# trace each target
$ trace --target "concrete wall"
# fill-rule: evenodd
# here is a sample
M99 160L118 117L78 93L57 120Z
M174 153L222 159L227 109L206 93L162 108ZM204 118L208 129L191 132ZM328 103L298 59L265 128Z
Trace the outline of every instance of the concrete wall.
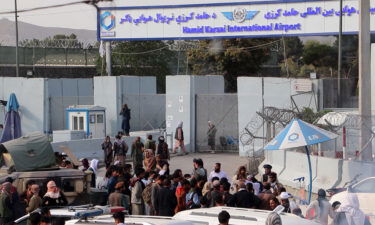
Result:
M65 110L68 106L73 105L94 105L94 88L93 79L88 78L86 79L48 79L46 80L48 88L48 95L50 107L50 131L55 130L61 130L66 129L66 115Z
M181 120L184 124L184 128L183 126L185 143L187 151L195 152L193 144L196 142L195 137L195 98L196 94L224 94L224 80L222 76L192 76L180 75L178 76L167 76L166 83L166 129L168 134L174 134L177 126Z
M46 87L45 79L41 78L35 78L31 79L23 78L0 77L0 99L4 100L8 100L11 93L15 93L17 97L20 107L19 112L21 119L22 133L24 134L29 133L34 131L45 132L48 128L48 121L44 118L47 118L48 114L48 106L47 95L48 91Z
M131 130L142 130L157 129L164 126L165 116L165 95L161 94L152 94L130 95L123 95L123 104L128 104L129 108L130 108L132 113L130 122Z
M375 86L375 44L371 44L371 86L372 94L371 103L372 111L375 112L375 92L374 94Z
M314 193L317 193L319 188L327 189L333 187L341 187L347 182L354 178L357 174L361 174L359 180L370 176L374 176L375 172L375 166L373 163L369 163L358 161L343 160L331 158L315 156L311 156L313 184L312 188ZM309 176L307 158L306 154L289 150L280 150L276 151L268 151L268 156L264 162L258 167L259 171L263 171L263 164L270 164L273 166L272 170L278 173L278 179L283 184L291 187L295 187L295 182L292 180L299 177L305 177L305 183L308 184Z
M256 114L257 111L262 111L262 107L274 107L284 109L292 109L292 105L291 96L300 93L295 91L293 87L293 79L281 78L273 78L243 77L239 77L237 81L238 89L238 117L239 139L241 138L244 132L244 128L247 126L253 126L257 127L255 134L259 137L265 137L265 126L263 126L263 119ZM300 110L304 107L309 107L314 109L318 108L319 103L316 94L309 93L292 97ZM239 148L241 156L247 156L252 154L252 152L262 148L265 143L263 139L257 138L249 145L244 145L240 142ZM317 80L313 80L313 89L315 93L318 93L318 87Z
M131 110L131 115L132 117L130 121L131 131L142 130L147 124L145 120L151 121L152 127L157 128L164 120L165 116L162 109L165 105L163 95L156 95L156 77L117 76L115 77L94 77L94 104L105 107L106 109L106 129L108 135L114 135L121 130L121 117L119 114L121 110L122 104L128 104L128 106Z
M209 150L207 133L208 127L208 121L212 121L215 125L217 129L216 138L216 143L217 149L221 149L220 146L220 136L225 136L223 137L231 136L235 139L239 138L238 137L238 109L237 94L197 94L196 97L196 144L197 150ZM236 146L232 146L231 150L234 150Z

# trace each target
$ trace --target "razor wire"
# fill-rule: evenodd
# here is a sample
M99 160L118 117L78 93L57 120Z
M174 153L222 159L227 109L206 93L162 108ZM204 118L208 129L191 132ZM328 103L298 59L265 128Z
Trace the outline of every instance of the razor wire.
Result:
M257 111L248 124L244 128L240 134L240 140L243 145L250 145L256 139L266 139L263 137L257 136L258 131L263 127L264 123L270 123L274 125L276 130L286 126L289 122L297 116L297 113L291 110L287 109L282 109L274 107L266 107L261 111Z

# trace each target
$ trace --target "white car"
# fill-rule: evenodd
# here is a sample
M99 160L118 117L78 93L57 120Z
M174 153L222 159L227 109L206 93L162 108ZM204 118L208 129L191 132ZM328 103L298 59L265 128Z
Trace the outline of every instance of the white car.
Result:
M375 177L369 177L367 178L362 180L357 183L353 184L350 189L349 187L351 193L355 193L358 197L360 208L366 215L373 217L375 216ZM347 195L348 189L346 191L340 192L336 194L331 197L330 202L331 204L336 201L341 202L345 199L346 195Z
M284 213L276 214L275 212L262 210L250 209L243 208L221 207L214 207L212 208L202 208L183 211L176 214L173 218L175 219L191 221L195 224L216 225L218 224L218 214L224 210L228 212L230 216L229 224L234 225L281 225L279 224L288 225L321 225L317 223L309 220L307 220L292 214Z
M177 220L173 219L170 217L148 216L126 216L125 219L125 224L128 225L194 225L194 223L184 220ZM91 218L74 220L69 220L65 222L65 225L112 225L114 224L114 220L112 215L101 215L103 216L99 216Z

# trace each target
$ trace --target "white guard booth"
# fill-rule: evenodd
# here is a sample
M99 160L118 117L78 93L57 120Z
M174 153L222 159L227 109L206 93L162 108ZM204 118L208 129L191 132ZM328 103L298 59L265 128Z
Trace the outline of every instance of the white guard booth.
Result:
M94 138L101 138L105 137L106 133L105 114L105 108L103 107L91 105L76 105L70 106L66 109L66 117L67 115L66 124L66 129L73 131L85 131L87 137Z

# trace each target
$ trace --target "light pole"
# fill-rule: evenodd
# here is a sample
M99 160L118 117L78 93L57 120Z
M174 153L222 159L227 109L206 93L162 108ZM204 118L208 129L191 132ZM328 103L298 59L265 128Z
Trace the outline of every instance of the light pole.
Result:
M15 0L15 21L16 37L16 77L19 77L19 65L18 48L18 23L17 6L17 0Z
M372 123L371 116L371 84L370 61L370 15L369 11L370 7L370 0L359 0L360 9L359 22L359 113L361 121L360 126L360 136L359 145L361 153L360 154L362 161L373 161L372 155L371 132Z
M337 87L338 85L337 94L337 108L340 108L341 106L341 76L342 58L342 17L343 15L342 10L343 0L340 0L340 10L339 23L339 27L338 46L338 76Z

